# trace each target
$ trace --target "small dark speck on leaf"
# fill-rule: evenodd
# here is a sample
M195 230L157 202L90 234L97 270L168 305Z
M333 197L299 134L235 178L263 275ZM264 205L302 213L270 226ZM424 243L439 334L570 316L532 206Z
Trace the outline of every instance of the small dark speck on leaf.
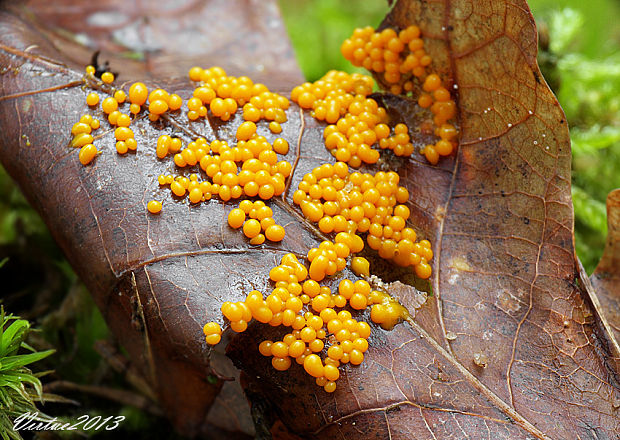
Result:
M530 223L530 219L528 217L524 217L524 220L523 220L526 225L528 225Z
M91 65L95 67L95 77L100 78L103 73L110 70L110 66L108 61L106 61L101 65L98 60L100 53L99 49L98 51L94 52L91 58ZM118 72L112 72L116 78L118 76Z

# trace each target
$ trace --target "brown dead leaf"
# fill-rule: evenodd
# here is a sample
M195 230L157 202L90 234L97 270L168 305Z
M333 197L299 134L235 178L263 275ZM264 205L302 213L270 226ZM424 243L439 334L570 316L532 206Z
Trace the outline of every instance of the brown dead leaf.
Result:
M120 82L139 79L178 90L174 84L192 65L221 65L231 73L244 73L275 88L287 90L303 80L294 58L275 0L255 3L222 0L155 3L48 1L4 2L0 11L2 35L0 42L2 161L34 206L42 213L51 231L94 296L109 325L158 392L164 410L181 431L191 434L203 431L214 437L215 428L225 430L221 437L228 438L235 432L247 436L254 432L248 409L237 382L207 382L209 358L199 330L207 316L214 316L222 296L213 292L222 292L221 280L229 273L219 258L234 260L245 244L238 236L232 242L220 235L224 205L211 211L211 221L186 205L168 201L166 221L152 223L144 208L149 196L163 196L152 173L159 167L161 173L168 165L157 164L149 148L123 162L111 154L103 155L90 170L77 166L75 152L67 148L67 128L85 112L82 72L95 50L103 50L99 60L108 60ZM188 297L189 288L197 290L188 265L210 257L224 277L201 287L200 298ZM181 264L186 274L176 273L185 280L177 285L173 276L159 280L156 272L171 264ZM156 131L143 121L136 137L145 146L151 144ZM199 130L211 137L214 127L192 127L170 128L184 134L185 140ZM103 148L115 146L110 130L98 142ZM185 90L184 99L192 95L188 81L181 81ZM169 292L156 298L154 292L162 287ZM228 252L223 243L238 249ZM135 166L143 162L150 165L142 169ZM209 411L215 401L218 409Z
M609 193L607 200L608 232L606 246L602 257L590 280L594 289L598 295L603 311L607 318L614 334L616 341L620 341L620 188Z
M276 373L256 349L258 341L276 331L256 325L230 341L228 353L243 372L240 380L251 400L258 433L266 436L273 422L304 438L457 438L528 439L617 438L620 434L618 364L609 333L582 286L573 247L573 221L570 194L570 145L564 115L536 66L536 30L525 1L398 1L383 25L419 24L438 70L455 85L461 131L459 153L433 168L417 155L409 160L387 160L381 166L397 170L411 193L412 225L432 242L435 255L432 294L413 320L388 332L374 327L365 363L358 367L346 366L333 396L325 393L297 368ZM286 251L302 256L323 238L293 207L290 193L272 203L275 218L288 229L282 244L249 248L245 239L225 224L230 205L214 200L194 207L174 200L157 186L156 175L173 169L168 162L156 161L153 145L162 131L144 118L133 125L139 153L125 157L115 155L113 134L108 130L96 143L104 153L90 166L82 167L67 146L71 126L87 109L81 71L95 48L101 48L122 82L145 77L151 84L169 87L187 99L192 85L181 79L192 64L220 64L234 74L247 74L280 91L301 80L273 2L214 1L138 7L121 2L98 6L66 0L51 7L42 1L4 4L1 14L0 59L2 96L0 100L1 160L42 215L78 273L88 285L111 328L156 389L166 414L186 433L245 439L254 434L248 408L243 409L238 384L223 379L237 374L222 354L207 348L200 329L206 320L218 320L221 301L240 301L249 290L269 288L267 272ZM282 134L292 146L286 160L297 161L291 188L313 167L332 158L322 145L322 126L292 105ZM173 118L163 131L189 139L195 135L231 140L241 117L228 124L188 123L183 116ZM404 274L386 268L378 272L386 281L398 281L398 298L412 311L421 299ZM409 100L384 96L393 117L417 126L420 109ZM150 198L164 199L164 212L155 218L145 211ZM423 136L414 134L415 143L424 144ZM206 375L219 378L211 385Z

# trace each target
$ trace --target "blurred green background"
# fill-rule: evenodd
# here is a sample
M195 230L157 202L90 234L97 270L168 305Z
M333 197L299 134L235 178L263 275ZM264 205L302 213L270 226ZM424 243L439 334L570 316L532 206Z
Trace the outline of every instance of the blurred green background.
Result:
M156 438L175 438L170 428L155 411L138 410L121 399L101 399L97 395L58 385L59 381L111 390L132 389L127 380L127 371L114 369L94 348L96 340L114 341L88 293L66 262L40 218L30 207L4 170L0 166L0 261L8 258L4 265L0 265L0 280L3 284L2 301L8 311L35 322L40 329L29 343L39 349L55 348L57 353L41 362L40 371L47 368L56 370L44 379L44 383L57 382L53 391L79 401L82 407L67 405L43 407L49 413L68 416L83 414L86 407L89 414L123 414L129 416L121 431L113 431L116 435L136 433L136 438L145 438L151 433ZM558 96L569 121L573 146L573 191L577 253L589 273L593 271L602 252L607 231L605 205L606 193L620 186L620 29L620 3L613 0L531 0L530 4L539 27L541 44L539 60L543 73ZM387 9L385 0L280 0L280 6L300 64L308 80L316 80L330 69L353 70L339 52L340 44L356 27L379 24Z

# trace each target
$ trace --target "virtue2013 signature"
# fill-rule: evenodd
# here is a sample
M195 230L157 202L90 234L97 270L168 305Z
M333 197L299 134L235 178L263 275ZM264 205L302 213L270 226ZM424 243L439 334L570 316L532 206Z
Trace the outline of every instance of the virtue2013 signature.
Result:
M13 427L15 431L23 430L30 431L66 431L81 430L83 431L104 429L110 431L115 429L125 420L125 416L111 416L104 418L98 415L92 417L88 415L83 415L79 417L73 422L68 422L64 420L59 420L55 417L50 419L48 416L40 416L38 412L25 412L13 420Z

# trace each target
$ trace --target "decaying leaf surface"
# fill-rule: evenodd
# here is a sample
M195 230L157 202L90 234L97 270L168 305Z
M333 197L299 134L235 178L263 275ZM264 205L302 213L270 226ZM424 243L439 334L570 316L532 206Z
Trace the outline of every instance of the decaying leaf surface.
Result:
M422 27L427 47L445 76L453 78L460 111L461 141L457 157L433 169L421 161L409 161L399 169L413 197L412 216L435 245L433 289L437 313L433 339L427 327L399 328L376 337L368 363L346 377L348 399L317 394L316 399L293 404L302 390L288 383L278 390L278 401L286 401L284 412L297 431L312 432L332 438L346 438L361 434L379 438L447 438L590 438L619 436L617 365L600 350L599 327L579 285L573 246L573 226L570 193L570 147L564 116L536 67L536 38L534 24L525 3L445 2L399 2L383 24L403 26L417 21ZM394 105L408 122L420 111L415 105L404 102ZM265 392L274 387L261 373L253 385ZM250 359L248 372L261 367ZM296 414L318 414L313 420Z
M158 163L150 147L161 133L143 121L135 137L144 147L140 154L119 162L114 153L114 134L109 130L96 142L109 153L102 155L91 169L82 168L68 145L70 126L86 111L82 72L95 50L102 49L101 61L108 60L121 82L139 79L179 91L185 100L192 94L185 76L192 65L220 65L233 74L248 74L276 89L288 90L303 80L289 43L275 1L146 2L142 3L66 1L50 3L46 1L4 2L1 11L0 69L1 77L2 161L46 220L54 236L94 296L109 325L156 390L166 412L181 431L190 434L205 432L212 437L222 430L222 438L245 438L253 434L252 420L237 382L207 381L209 370L205 344L200 336L200 328L207 316L214 316L226 292L237 284L226 269L239 263L237 277L246 272L242 260L253 261L253 255L244 253L245 241L225 229L224 206L215 202L202 212L171 200L165 203L169 215L153 222L144 209L150 197L161 197L155 177L170 167ZM184 141L200 132L213 137L213 127L183 127L166 131L184 133ZM267 267L272 257L252 263L253 267ZM291 133L298 129L299 121L290 124ZM251 269L258 280L264 276ZM209 411L215 401L218 410ZM225 365L218 370L227 373Z
M598 295L603 310L615 335L616 341L620 341L620 188L609 193L607 200L608 228L608 235L605 249L602 258L590 279L593 286Z
M382 166L397 170L411 194L412 225L434 244L432 295L413 321L388 332L374 327L365 361L360 367L345 367L335 394L326 394L297 368L280 374L253 347L273 330L256 325L230 341L228 353L243 371L241 382L268 425L271 415L303 438L488 438L616 438L620 435L618 365L582 287L574 255L570 190L570 148L564 115L536 67L536 32L526 2L445 0L434 2L398 1L383 25L404 26L418 22L437 70L452 82L459 109L460 145L457 155L431 167L417 155L406 161L386 161ZM82 167L68 147L71 125L87 110L81 72L95 46L101 46L121 81L146 78L152 84L169 87L187 99L192 86L182 79L190 65L222 64L233 74L249 73L275 90L285 90L300 77L272 2L212 2L155 10L115 5L72 9L73 17L42 2L4 4L0 42L2 161L43 216L81 277L90 288L112 329L155 386L165 410L180 429L193 434L217 428L222 435L248 437L254 433L233 382L206 378L236 374L220 355L206 348L200 328L206 320L219 320L220 302L241 300L250 289L268 290L268 272L287 251L301 256L323 239L293 208L290 192L272 204L275 218L288 229L281 244L249 248L245 239L225 224L230 205L215 200L193 207L175 200L158 188L156 176L172 169L169 162L157 161L153 145L160 134L173 132L187 140L196 135L232 140L240 117L225 125L187 122L183 116L173 117L163 130L144 119L132 124L139 146L137 154L119 158L114 151L114 134L109 130L96 141L103 153L92 166ZM322 126L292 105L282 135L293 146L286 159L297 164L289 187L296 188L304 173L331 158L322 145ZM421 110L410 101L385 96L393 116L416 128ZM398 298L412 311L420 299L412 287L398 283ZM197 30L196 48L171 33L168 29ZM151 198L164 199L164 212L155 218L144 209ZM221 30L228 21L242 34ZM414 142L423 143L423 134L414 134ZM142 57L128 62L126 53Z

